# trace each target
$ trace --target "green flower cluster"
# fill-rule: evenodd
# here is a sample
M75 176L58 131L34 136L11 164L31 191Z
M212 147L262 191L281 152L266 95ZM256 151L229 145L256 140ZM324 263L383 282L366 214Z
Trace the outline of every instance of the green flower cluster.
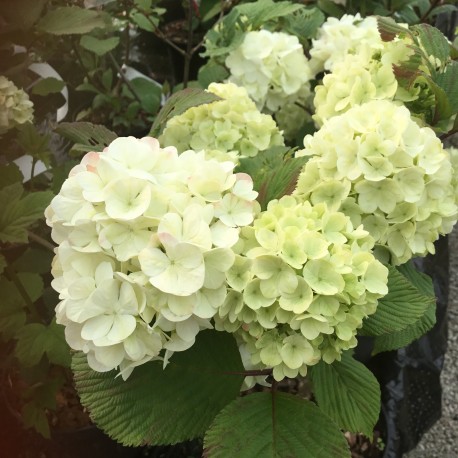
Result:
M180 153L190 149L197 151L206 150L206 156L222 161L232 160L237 162L240 157L252 157L272 146L283 145L284 141L280 131L271 116L259 112L254 103L249 97L246 90L231 83L222 84L212 83L207 90L223 99L191 108L182 114L174 117L169 120L160 139L161 144L168 146L175 146Z
M14 83L9 80L4 76L0 76L0 134L4 133L17 125L32 121L33 117L33 104L29 99L27 93L15 86Z
M304 138L305 149L298 152L298 156L311 156L299 178L295 195L314 204L325 202L334 210L339 210L350 216L354 226L361 224L375 239L377 243L389 249L393 264L401 264L407 261L414 255L424 255L435 252L433 242L442 234L449 233L457 220L458 209L453 177L454 173L449 155L443 148L441 142L430 128L420 127L412 120L408 109L386 100L377 100L352 108L343 114L329 119L319 131Z
M342 113L352 107L372 100L393 99L404 101L415 99L418 95L418 89L410 93L399 87L393 69L393 65L397 65L408 59L413 51L409 47L407 41L397 40L399 41L388 42L356 55L348 54L339 62L334 65L332 72L324 76L322 83L315 88L315 94L314 103L316 111L314 118L319 125L323 124L325 120Z
M328 208L324 202L314 206L290 195L268 203L268 208L257 217L252 226L242 228L240 240L234 247L236 259L226 276L230 291L215 317L215 328L235 333L245 351L251 355L250 364L256 367L272 367L275 380L307 374L307 367L322 359L328 363L340 358L340 353L357 345L355 335L364 318L375 312L378 299L387 293L387 269L370 253L375 241L362 227L354 228L349 217Z

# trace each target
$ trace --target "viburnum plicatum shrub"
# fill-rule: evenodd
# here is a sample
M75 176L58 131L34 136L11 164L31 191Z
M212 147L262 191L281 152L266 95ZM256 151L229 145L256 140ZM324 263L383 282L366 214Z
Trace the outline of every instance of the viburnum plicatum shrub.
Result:
M290 101L294 101L304 85L308 85L309 81L313 76L302 46L296 36L281 32L271 32L267 30L260 30L246 32L241 44L226 57L225 63L230 72L229 81L245 88L251 98L255 101L258 108L273 113Z
M128 137L115 139L102 153L89 152L74 169L46 211L47 222L52 228L52 238L58 245L52 271L54 277L53 286L59 293L61 301L56 309L57 321L65 326L66 339L72 348L86 352L89 366L99 372L120 368L123 378L127 378L134 367L161 356L167 360L173 352L185 350L192 346L199 331L211 327L210 320L224 302L228 293L225 272L234 264L235 256L232 247L238 242L240 228L252 223L257 205L251 179L247 174L234 174L235 163L229 161L221 162L206 157L205 152L186 151L179 156L175 147L161 148L157 139Z
M33 121L33 104L24 90L18 88L14 83L3 76L0 76L0 134L4 133L15 126Z
M313 135L307 135L304 140L304 149L297 152L297 156L306 155L311 157L302 170L294 194L302 199L317 204L325 201L332 210L340 210L349 216L356 227L360 224L374 237L376 244L388 248L391 255L391 263L396 265L404 263L413 256L434 253L434 242L440 235L449 233L457 220L458 210L454 174L449 155L433 131L427 127L421 127L412 119L407 108L385 100L376 100L352 108L343 114L330 119Z
M292 196L286 196L268 203L267 210L258 215L253 224L242 229L241 236L234 248L237 253L234 264L227 273L227 280L230 290L215 319L217 329L235 333L242 347L242 353L250 354L249 367L272 368L275 380L307 374L307 367L323 360L329 364L339 359L342 351L356 346L356 330L361 327L363 319L376 311L377 299L386 295L388 270L371 253L375 241L362 226L354 227L349 217L340 212L328 208L324 202L313 205Z
M189 108L183 114L173 117L168 121L163 133L159 139L164 146L174 146L181 152L190 149L197 151L205 149L207 157L213 157L221 161L232 160L236 161L240 158L256 156L260 152L264 151L272 146L283 145L284 141L280 131L271 116L259 112L255 104L248 95L246 88L239 87L231 83L211 83L208 88L209 92L221 97L221 100Z

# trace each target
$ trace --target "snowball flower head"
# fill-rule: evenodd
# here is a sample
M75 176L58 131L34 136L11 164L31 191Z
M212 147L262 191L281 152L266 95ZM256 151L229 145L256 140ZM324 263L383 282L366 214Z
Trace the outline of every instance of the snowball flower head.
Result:
M318 73L324 70L333 70L334 66L345 58L347 54L360 55L370 53L373 48L380 48L382 45L382 40L377 28L377 21L375 17L367 17L363 19L359 14L353 15L344 15L339 19L330 16L325 23L319 29L317 38L312 41L312 48L310 49L311 59L310 64L314 70L314 74Z
M296 154L311 156L301 172L294 195L316 204L325 201L332 209L342 211L351 217L354 225L363 224L364 228L375 238L377 244L389 250L392 264L402 264L415 255L423 256L434 251L433 242L442 234L449 233L457 220L457 198L454 186L454 174L449 155L443 148L441 142L430 128L420 127L412 120L408 109L386 100L377 100L349 109L346 113L329 119L317 133L304 139L305 148Z
M276 380L306 374L308 366L315 364L322 359L328 363L340 358L341 351L356 346L356 331L362 324L363 318L375 312L378 298L386 294L388 271L370 252L374 242L371 236L361 227L354 228L349 217L340 212L329 209L325 203L314 205L291 196L286 196L278 200L269 201L268 208L255 219L253 226L242 229L242 236L237 246L238 252L234 263L227 273L227 281L231 289L215 318L217 329L234 332L251 357L250 363L256 367L271 367Z
M257 192L253 192L251 178L245 174L233 174L234 163L207 159L204 151L197 153L191 150L179 155L174 147L161 148L158 141L151 137L139 139L130 137L115 139L102 153L88 153L74 169L46 211L47 222L52 228L52 239L59 244L53 266L53 287L59 292L61 301L56 309L58 323L66 325L66 336L71 348L87 352L89 365L96 371L106 371L119 367L125 379L135 366L159 357L168 359L173 352L191 347L199 330L211 327L210 321L227 296L225 273L233 264L235 257L232 246L238 242L240 228L253 222Z
M15 86L14 83L9 80L4 76L0 76L0 134L20 124L32 121L33 117L33 104L29 99L27 93Z
M245 88L239 87L231 83L222 84L212 83L207 90L221 98L221 100L191 108L182 114L174 117L169 120L160 139L161 144L177 146L179 153L191 148L197 151L205 149L207 155L222 161L230 159L237 160L241 157L252 157L272 146L285 144L283 138L275 122L270 115L261 114L254 103L249 97Z
M231 74L229 81L246 88L249 95L256 103L259 109L264 109L272 113L289 101L295 99L296 95L301 89L312 77L308 62L304 54L303 49L297 37L281 32L272 32L265 30L247 32L239 47L229 53L225 62Z

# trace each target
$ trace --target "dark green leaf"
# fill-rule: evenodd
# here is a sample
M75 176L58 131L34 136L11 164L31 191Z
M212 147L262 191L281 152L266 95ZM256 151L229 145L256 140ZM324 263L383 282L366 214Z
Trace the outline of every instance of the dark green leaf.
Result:
M5 258L0 252L0 274L2 274L7 265L7 263Z
M159 113L154 122L150 132L150 135L157 138L162 132L168 120L174 116L184 113L189 108L216 101L221 99L221 98L213 94L197 88L187 88L172 95L167 101Z
M321 26L325 19L324 14L317 8L313 8L311 9L302 9L298 11L293 15L289 16L283 30L291 34L295 35L303 41L314 37L319 27Z
M28 227L38 219L43 217L43 213L45 209L49 204L54 194L48 191L36 192L27 195L23 198L23 189L21 184L17 183L12 185L7 186L0 190L0 208L2 208L0 215L0 241L15 243L26 243L28 239L27 232Z
M222 4L221 0L201 0L199 7L199 10L202 22L205 22L211 19L221 12Z
M43 292L44 287L44 283L42 277L38 273L32 272L17 272L17 277L23 286L29 298L34 302L40 298Z
M235 400L230 404L218 415L208 431L204 439L204 458L224 458L233 457L242 458L265 457L287 458L291 457L330 458L350 458L350 453L347 442L337 426L315 405L311 402L289 394L276 392L272 393L263 392L248 395Z
M12 265L16 271L21 272L34 272L40 274L45 274L49 272L52 260L54 255L51 251L40 248L29 248L17 259L16 259Z
M127 445L154 444L171 444L203 435L219 411L238 395L244 377L229 373L242 371L243 367L237 345L232 335L222 332L204 331L198 334L195 344L187 351L174 353L167 367L163 370L161 361L153 361L136 368L126 382L113 371L106 373L98 373L88 367L85 354L78 353L74 356L72 365L77 389L82 403L91 412L91 417L100 428L113 438Z
M341 361L336 361L332 364L326 364L323 360L311 368L311 377L313 384L313 392L321 410L331 417L341 429L347 431L364 433L367 437L372 438L374 427L378 419L380 411L380 388L376 378L364 365L353 358L350 352L343 352Z
M259 0L256 2L239 5L237 8L240 14L247 16L248 22L253 29L256 29L262 26L269 21L280 18L284 18L305 7L300 4L295 4L288 1L273 2L272 0Z
M32 88L32 93L36 95L45 96L51 93L59 92L65 87L66 83L63 81L53 77L49 77L39 80Z
M77 122L69 123L65 122L59 124L55 130L59 134L75 143L79 151L101 151L115 139L117 138L117 135L103 126L85 122Z
M447 98L452 114L458 112L458 62L454 61L447 65L443 72L437 74L435 80L436 84L443 90Z
M416 270L411 263L407 263L397 268L409 281L413 285L423 294L431 298L432 302L422 317L404 329L400 331L378 336L375 338L373 354L402 348L423 335L433 327L436 321L436 304L433 284L430 277Z
M414 323L419 320L434 301L432 297L424 294L420 291L403 275L394 267L388 266L389 271L388 284L388 294L379 300L376 313L364 320L362 330L359 332L364 335L368 335L377 336L403 330Z
M37 405L33 402L29 402L23 406L21 414L22 420L26 428L33 428L45 438L50 438L50 430L46 413L45 409Z
M330 0L318 0L317 2L317 6L325 13L330 16L333 16L339 18L345 13L345 11L342 6L338 5L332 1Z
M222 81L228 77L229 73L227 69L222 65L210 61L205 65L200 68L198 74L198 81L201 87L205 89L213 82L218 82Z
M427 24L419 24L411 27L412 32L417 35L425 52L428 57L434 56L432 57L439 59L442 65L444 65L450 54L450 46L445 36L436 28Z
M4 278L0 278L0 289L2 296L0 303L0 335L4 341L13 338L17 331L22 328L26 321L26 314L24 308L24 302L15 285Z
M109 24L110 18L107 14L97 11L81 8L77 6L62 6L51 10L38 22L37 27L41 31L55 35L82 34L90 32L96 28L102 28Z
M84 48L100 56L101 56L111 51L117 47L120 41L119 37L112 37L105 39L99 39L95 37L88 35L83 35L80 41L80 45Z
M0 189L12 184L17 183L22 183L24 177L23 176L18 166L14 163L10 163L6 165L0 165Z

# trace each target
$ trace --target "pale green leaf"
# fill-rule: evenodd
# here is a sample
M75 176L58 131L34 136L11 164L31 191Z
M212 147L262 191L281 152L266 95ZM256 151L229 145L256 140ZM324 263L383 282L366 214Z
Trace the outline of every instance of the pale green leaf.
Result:
M58 134L74 142L79 151L96 151L100 152L114 140L118 137L116 134L105 127L101 125L94 124L87 122L64 122L59 124L55 130Z
M344 430L363 433L368 437L372 438L374 427L378 419L380 410L380 387L374 375L364 365L353 358L350 352L343 352L341 361L335 361L332 365L321 361L311 368L311 377L313 384L313 391L319 407L336 422L339 427Z
M97 11L81 8L77 6L62 6L51 10L38 22L37 27L40 31L56 35L78 34L82 34L90 32L96 28L104 28L109 22L109 16L105 13Z
M376 313L364 320L363 327L360 332L363 335L367 335L378 336L403 330L414 323L423 316L426 311L434 301L432 297L424 294L420 291L403 275L394 267L388 266L389 271L388 284L388 294L379 300Z
M111 51L117 47L120 41L120 37L112 37L104 39L99 39L95 37L88 35L83 35L80 40L80 45L84 48L100 56L101 56Z
M146 111L151 114L155 114L159 109L161 101L162 91L161 86L147 79L141 77L133 79L130 83L133 89L140 99L142 108Z
M89 368L84 354L79 353L74 356L72 365L77 389L82 403L89 410L94 423L111 437L127 445L153 444L157 445L175 443L203 435L219 411L238 395L244 377L234 374L243 370L239 352L234 338L230 334L207 330L198 334L195 344L187 351L175 353L164 371L161 361L150 362L135 368L131 376L124 382L121 377L115 377L117 372L99 373Z
M226 458L233 457L242 458L267 457L286 458L290 457L331 458L350 458L350 453L347 443L338 426L313 403L300 397L278 392L270 393L262 392L248 395L237 399L227 406L216 418L204 437L204 458Z
M187 88L172 95L167 101L159 113L154 122L150 132L150 135L156 138L161 134L168 120L173 117L183 113L189 108L216 101L222 99L214 94L195 88Z
M52 93L56 93L61 91L65 87L66 83L59 79L53 77L50 77L39 80L32 88L32 93L36 95L45 96Z

